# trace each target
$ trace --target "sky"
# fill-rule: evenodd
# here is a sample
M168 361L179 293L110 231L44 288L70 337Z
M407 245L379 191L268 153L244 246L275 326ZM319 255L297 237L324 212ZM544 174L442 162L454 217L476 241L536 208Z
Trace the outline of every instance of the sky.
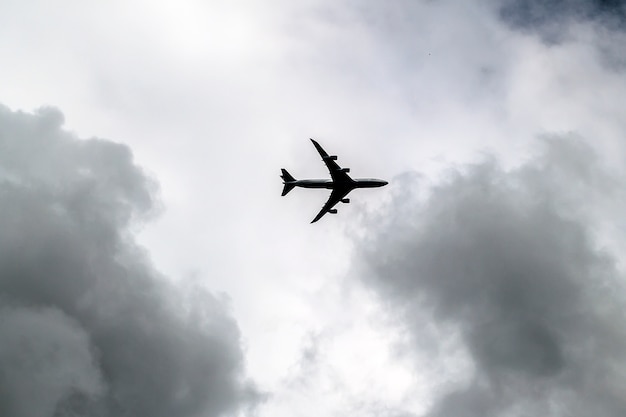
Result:
M626 285L626 169L626 3L622 1L538 0L439 1L265 0L58 2L4 0L0 10L0 414L14 417L125 416L330 416L413 417L622 416L626 414ZM350 203L313 225L309 223L327 199L327 191L297 189L282 198L281 167L297 178L325 178L327 171L308 138L314 138L354 176L389 180L386 188L353 191Z

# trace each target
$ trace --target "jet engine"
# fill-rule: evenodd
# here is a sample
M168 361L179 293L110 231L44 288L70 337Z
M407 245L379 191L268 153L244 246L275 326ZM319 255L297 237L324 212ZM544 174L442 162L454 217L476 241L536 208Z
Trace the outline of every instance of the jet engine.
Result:
M350 202L350 199L349 198L345 198L340 200L342 203L346 203L346 204Z
M348 173L350 172L350 168L343 168L342 167L341 172Z
M337 209L330 209L328 212L331 214L337 214Z
M327 159L333 160L337 160L337 156L335 155L330 155L332 156L328 156Z

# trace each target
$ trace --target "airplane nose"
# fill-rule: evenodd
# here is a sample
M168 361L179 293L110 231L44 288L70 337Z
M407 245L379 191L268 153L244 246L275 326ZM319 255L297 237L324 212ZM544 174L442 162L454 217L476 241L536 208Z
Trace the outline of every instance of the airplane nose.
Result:
M388 182L387 181L383 181L383 186L388 184Z

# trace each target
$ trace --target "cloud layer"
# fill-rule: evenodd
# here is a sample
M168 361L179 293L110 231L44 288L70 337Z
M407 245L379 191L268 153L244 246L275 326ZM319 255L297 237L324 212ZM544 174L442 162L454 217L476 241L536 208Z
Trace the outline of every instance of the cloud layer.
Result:
M532 30L549 30L568 23L579 21L601 21L615 29L624 29L626 20L626 3L622 0L550 0L546 1L532 0L513 1L509 0L499 0L499 12L501 17L512 26L516 28Z
M82 140L62 129L63 115L57 110L44 107L32 115L0 108L0 289L0 414L14 417L57 416L216 416L246 406L253 406L260 396L243 375L243 357L238 329L225 302L196 285L174 286L152 269L146 255L133 241L132 226L154 211L156 186L134 163L129 147L100 139Z
M504 171L494 159L460 168L427 190L415 176L405 175L396 180L396 191L387 211L365 222L369 232L357 245L365 266L362 276L394 310L401 312L416 349L436 333L425 331L428 323L458 338L458 354L467 356L467 382L452 385L431 410L430 416L517 416L528 415L583 416L593 415L620 416L626 414L626 401L622 395L626 386L626 334L622 326L625 303L623 281L610 252L598 248L593 230L594 218L610 200L623 200L619 179L605 169L589 147L574 137L544 140L544 152L511 171Z

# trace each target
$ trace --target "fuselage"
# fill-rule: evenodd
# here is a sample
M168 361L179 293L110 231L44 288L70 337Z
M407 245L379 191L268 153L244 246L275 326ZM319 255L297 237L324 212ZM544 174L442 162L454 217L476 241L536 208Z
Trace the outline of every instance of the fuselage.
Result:
M372 178L364 178L354 179L349 176L350 169L341 167L336 163L337 156L328 154L315 140L311 140L329 171L331 179L310 179L298 180L291 175L285 168L281 168L281 174L280 176L283 180L283 188L281 196L287 195L290 191L296 187L316 189L328 189L332 190L327 201L311 223L315 223L327 213L336 214L337 209L333 207L339 203L346 204L350 202L350 198L345 197L353 190L359 188L375 188L384 186L389 183L383 180Z
M383 180L371 178L361 178L357 179L354 179L350 182L338 184L331 180L323 179L306 179L293 181L289 182L298 187L307 188L313 188L332 189L340 187L349 189L364 188L374 188L383 186L388 184L388 182Z

